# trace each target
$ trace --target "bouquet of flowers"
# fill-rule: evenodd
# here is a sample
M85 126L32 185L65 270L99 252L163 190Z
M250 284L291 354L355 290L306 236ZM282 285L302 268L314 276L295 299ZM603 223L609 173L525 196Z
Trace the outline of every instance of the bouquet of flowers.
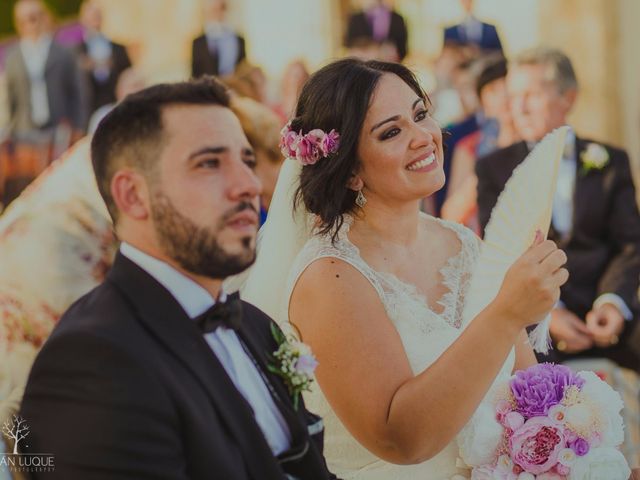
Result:
M502 479L507 480L550 480L554 479L581 480L597 479L608 480L627 480L631 472L625 458L617 448L624 440L623 424L620 412L623 404L619 394L592 372L584 371L574 374L567 366L545 363L518 372L505 384L495 391L491 402L484 403L459 438L461 459L472 468L472 480Z

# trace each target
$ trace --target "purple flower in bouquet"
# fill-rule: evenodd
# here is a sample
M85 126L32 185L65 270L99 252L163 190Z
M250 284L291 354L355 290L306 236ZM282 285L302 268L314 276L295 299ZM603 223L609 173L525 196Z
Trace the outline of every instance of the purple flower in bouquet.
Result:
M582 438L578 438L572 442L570 442L569 446L577 456L584 456L589 452L590 448L589 442Z
M516 409L526 418L546 415L551 407L560 403L563 398L565 390L571 386L582 387L584 380L577 376L566 366L547 363L532 366L525 370L516 372L515 376L512 380L510 386L516 402Z

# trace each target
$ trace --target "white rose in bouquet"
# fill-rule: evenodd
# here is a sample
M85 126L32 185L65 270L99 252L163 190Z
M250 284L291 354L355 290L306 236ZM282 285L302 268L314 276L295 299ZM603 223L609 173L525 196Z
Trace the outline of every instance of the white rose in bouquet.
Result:
M571 469L568 480L626 480L631 476L631 471L624 457L620 451L615 448L609 447L591 449L588 454L577 458Z

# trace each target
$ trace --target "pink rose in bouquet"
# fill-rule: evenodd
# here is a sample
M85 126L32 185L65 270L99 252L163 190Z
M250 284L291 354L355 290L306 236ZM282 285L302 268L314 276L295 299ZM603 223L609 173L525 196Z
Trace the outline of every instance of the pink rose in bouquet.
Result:
M518 429L513 432L509 440L510 457L527 472L535 474L542 474L558 463L558 456L565 443L562 432L557 424L553 423L550 419L543 417L534 417L529 420Z

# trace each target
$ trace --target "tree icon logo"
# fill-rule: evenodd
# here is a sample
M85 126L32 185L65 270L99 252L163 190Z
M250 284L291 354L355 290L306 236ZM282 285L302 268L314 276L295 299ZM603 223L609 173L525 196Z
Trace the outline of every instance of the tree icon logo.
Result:
M6 437L14 441L13 454L18 454L18 444L29 435L29 428L24 418L14 414L12 419L7 419L3 426L2 431Z

